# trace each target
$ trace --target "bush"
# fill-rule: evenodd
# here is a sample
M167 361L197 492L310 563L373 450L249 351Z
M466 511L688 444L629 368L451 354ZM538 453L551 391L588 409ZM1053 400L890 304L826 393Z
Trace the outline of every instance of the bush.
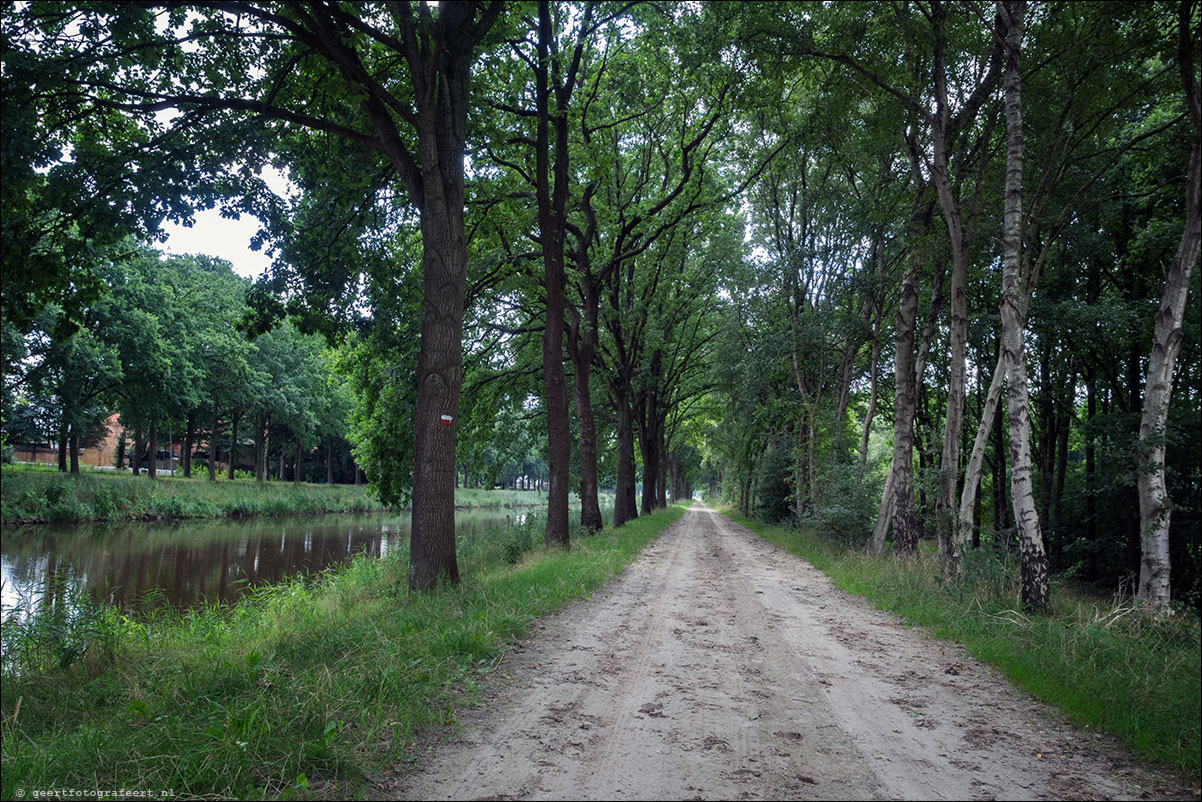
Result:
M503 545L503 555L506 563L512 565L517 564L527 552L534 548L536 541L535 534L537 527L535 522L541 520L533 516L526 516L525 520L512 526L507 530Z
M876 520L882 488L866 479L857 486L858 463L843 463L827 467L819 477L816 495L819 504L808 513L807 521L818 534L845 545L857 548L865 546L870 538Z
M774 440L760 466L759 477L756 483L755 508L757 516L771 523L778 523L790 519L793 514L793 493L790 487L790 482L792 466L791 451L786 441Z

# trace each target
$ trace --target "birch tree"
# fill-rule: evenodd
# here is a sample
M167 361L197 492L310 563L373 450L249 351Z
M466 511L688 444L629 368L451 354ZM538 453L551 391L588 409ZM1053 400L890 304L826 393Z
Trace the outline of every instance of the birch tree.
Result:
M1007 146L1003 233L1003 287L1001 310L1003 326L1003 355L1006 366L1012 502L1019 533L1021 564L1021 597L1024 606L1045 610L1049 602L1049 580L1048 567L1033 490L1030 444L1030 422L1021 295L1022 199L1023 140L1021 95L1020 56L1026 0L1000 0L997 7L1001 31L1004 35L1005 53L1004 87Z
M1139 435L1141 459L1138 480L1141 532L1141 556L1138 596L1155 608L1167 609L1170 598L1169 534L1171 513L1165 475L1165 432L1176 361L1183 337L1183 319L1192 271L1198 261L1202 239L1202 209L1200 205L1200 183L1202 179L1202 103L1194 63L1189 25L1192 3L1182 0L1179 14L1177 59L1182 79L1193 140L1185 181L1186 219L1184 230L1167 276L1156 315L1152 347L1148 365Z

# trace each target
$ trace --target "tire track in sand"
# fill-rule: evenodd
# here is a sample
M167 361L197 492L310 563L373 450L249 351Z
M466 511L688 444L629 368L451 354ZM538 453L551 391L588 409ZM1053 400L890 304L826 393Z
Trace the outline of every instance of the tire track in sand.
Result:
M543 620L505 666L514 683L496 692L487 711L463 710L458 739L438 746L427 764L395 788L401 799L1037 799L1138 798L1141 784L1154 783L1121 749L1041 715L1036 704L953 644L932 641L835 587L815 568L769 544L697 503L604 590Z

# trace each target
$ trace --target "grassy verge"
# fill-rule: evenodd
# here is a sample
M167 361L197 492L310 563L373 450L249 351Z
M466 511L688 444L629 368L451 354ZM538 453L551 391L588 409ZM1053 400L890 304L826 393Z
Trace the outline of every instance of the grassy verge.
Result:
M401 551L376 560L362 559L308 584L298 581L261 590L237 606L137 623L110 609L88 608L72 614L51 612L17 627L6 621L0 798L13 799L18 789L170 789L177 796L217 798L372 797L371 781L411 759L415 733L452 719L454 707L468 701L497 666L502 651L534 618L593 591L625 565L684 509L676 506L588 539L575 539L570 551L537 547L534 524L461 544L462 584L428 594L408 595L404 585L408 556Z
M1109 603L1077 593L1066 584L1053 582L1053 611L1044 617L1018 613L1017 567L983 551L967 554L965 579L953 586L943 582L932 555L914 562L875 558L801 530L768 525L724 510L726 515L771 542L817 566L841 588L864 596L879 608L899 613L907 623L926 627L934 637L961 642L972 655L999 668L1020 687L1064 712L1077 725L1107 731L1119 736L1143 755L1198 775L1202 740L1202 646L1198 617L1186 611L1169 620L1145 615L1127 603Z
M90 471L73 478L53 470L14 470L6 466L0 476L0 522L10 523L107 521L234 517L364 511L382 508L378 501L367 494L363 486L276 482L258 483L251 479L207 481L206 477L184 478L161 476L154 481L125 473ZM460 508L499 508L546 504L546 492L530 491L461 489L456 491L456 505Z

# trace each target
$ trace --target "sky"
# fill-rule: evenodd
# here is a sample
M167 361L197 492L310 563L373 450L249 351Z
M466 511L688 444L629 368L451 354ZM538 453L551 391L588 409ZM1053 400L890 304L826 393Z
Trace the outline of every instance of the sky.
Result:
M253 279L259 277L270 264L271 260L264 251L252 251L249 244L262 223L256 218L244 213L238 221L222 218L218 208L194 213L195 224L190 228L164 221L162 231L167 234L167 240L156 245L163 252L175 255L204 254L225 259L231 263L236 273ZM264 168L262 178L277 195L288 197L295 189L286 175L268 166Z
M188 228L165 221L162 228L168 236L166 241L157 245L161 251L175 255L194 254L205 254L227 260L232 264L235 272L242 276L256 279L269 265L271 260L264 251L255 252L250 249L250 240L258 231L260 224L257 218L243 214L240 220L223 219L216 208L196 213L194 227Z

